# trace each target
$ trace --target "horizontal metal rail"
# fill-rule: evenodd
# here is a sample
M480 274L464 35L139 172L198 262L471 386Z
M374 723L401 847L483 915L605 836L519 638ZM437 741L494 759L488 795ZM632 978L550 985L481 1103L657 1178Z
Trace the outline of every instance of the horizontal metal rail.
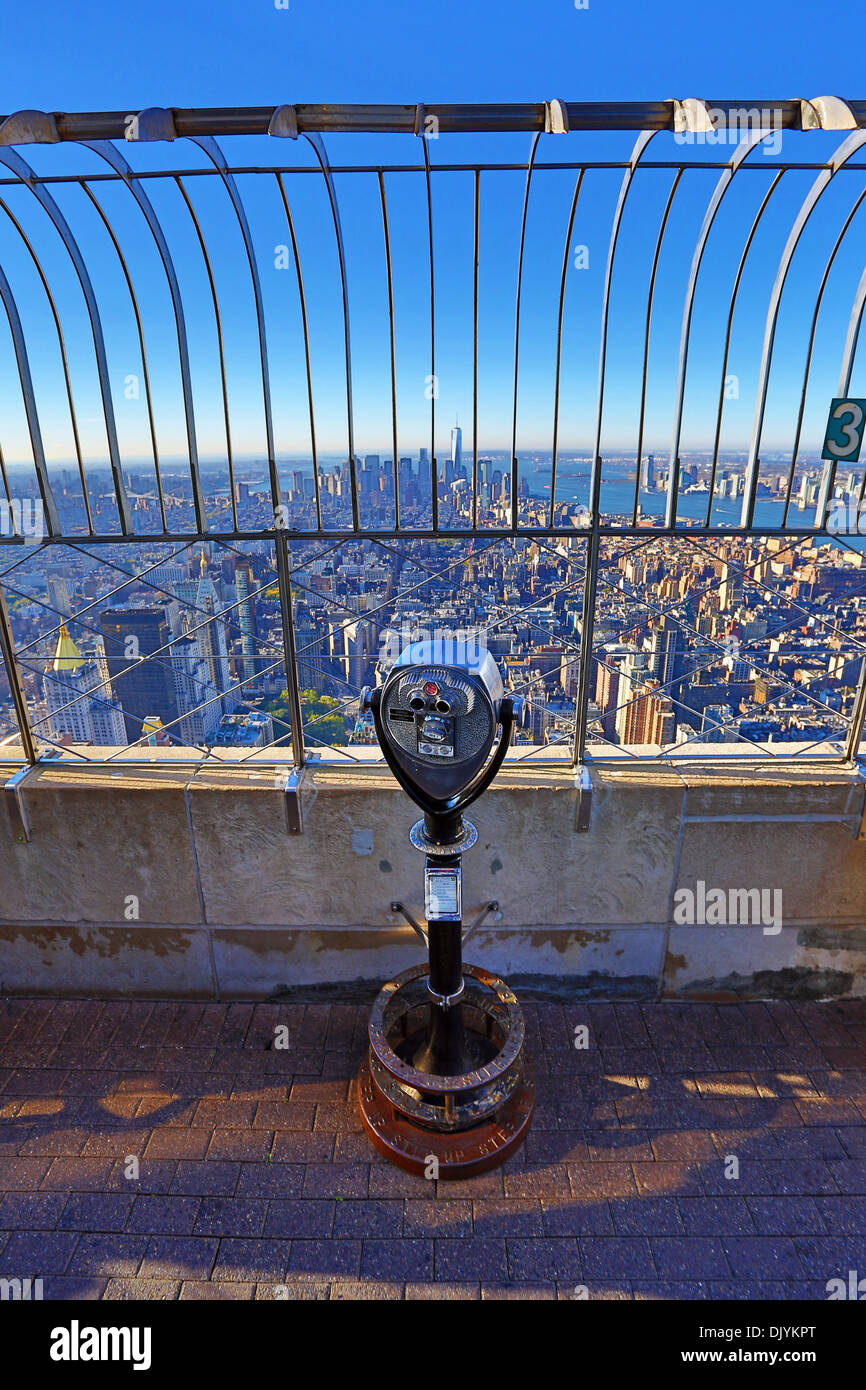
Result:
M257 135L272 133L278 114L290 111L294 134L340 132L418 134L426 118L435 117L440 133L542 131L551 127L551 101L505 104L481 103L352 104L297 104L291 107L267 106L224 108L171 108L163 139L200 136ZM626 102L555 102L561 122L567 131L675 130L680 109L693 110L688 103L673 100ZM44 115L52 138L61 141L128 138L131 118L144 113L129 111L68 113L14 113L0 117L0 131L4 121L26 115ZM700 105L725 114L754 110L774 112L782 129L820 128L824 98L800 99L729 99L708 99ZM866 125L866 100L847 100L844 104L855 123Z

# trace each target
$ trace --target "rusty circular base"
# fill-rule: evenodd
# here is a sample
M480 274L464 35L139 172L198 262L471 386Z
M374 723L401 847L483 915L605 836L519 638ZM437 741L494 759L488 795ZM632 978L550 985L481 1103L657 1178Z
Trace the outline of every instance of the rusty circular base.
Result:
M366 1058L358 1072L360 1114L369 1138L377 1150L400 1167L419 1176L428 1176L431 1158L438 1160L438 1177L443 1180L455 1180L474 1176L499 1165L520 1146L530 1126L534 1107L535 1087L531 1073L525 1063L522 1080L502 1107L489 1119L467 1130L451 1132L438 1131L413 1123L391 1105L376 1086L370 1072L369 1063Z

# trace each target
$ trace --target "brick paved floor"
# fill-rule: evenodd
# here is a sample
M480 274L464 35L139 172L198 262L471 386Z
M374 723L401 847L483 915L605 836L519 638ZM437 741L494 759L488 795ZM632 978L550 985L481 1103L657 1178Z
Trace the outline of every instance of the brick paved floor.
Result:
M633 1298L825 1298L828 1279L866 1276L866 1000L826 1003L526 1005L528 1038L539 1087L534 1127L519 1158L473 1181L435 1184L403 1173L374 1154L358 1126L353 1081L364 1046L367 1009L353 1006L15 1000L0 1002L0 1276L43 1278L46 1298L393 1298L580 1297ZM269 1047L280 1024L288 1026L289 1050ZM590 1047L574 1049L574 1027L588 1024Z

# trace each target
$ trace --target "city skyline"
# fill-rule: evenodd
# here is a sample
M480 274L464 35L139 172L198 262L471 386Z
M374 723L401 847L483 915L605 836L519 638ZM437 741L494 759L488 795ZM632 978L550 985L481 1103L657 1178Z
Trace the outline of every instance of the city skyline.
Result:
M648 532L645 537L602 541L588 708L590 745L683 747L707 743L829 745L844 740L853 707L866 621L866 604L857 592L864 556L820 537L765 538L736 536L700 544ZM97 756L101 747L114 749L121 719L130 744L260 749L289 740L281 625L270 542L250 542L244 555L217 542L196 541L175 559L155 537L156 550L136 544L145 577L129 576L119 597L108 570L85 552L65 558L49 551L33 587L6 589L35 733L58 752ZM409 551L396 554L359 536L320 556L314 540L294 541L294 640L308 747L362 745L374 739L371 722L359 716L360 687L381 683L403 644L433 633L459 635L488 645L517 704L517 747L570 747L579 685L585 540L495 539L475 550L475 541L402 541ZM81 602L91 617L82 622L75 610ZM130 546L109 547L119 558Z

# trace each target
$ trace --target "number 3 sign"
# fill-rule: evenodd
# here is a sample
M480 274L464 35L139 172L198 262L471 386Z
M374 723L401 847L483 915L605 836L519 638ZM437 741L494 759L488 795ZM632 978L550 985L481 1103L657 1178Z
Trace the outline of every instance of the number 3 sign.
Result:
M832 400L821 458L849 463L856 462L859 457L866 421L866 398L835 398Z

